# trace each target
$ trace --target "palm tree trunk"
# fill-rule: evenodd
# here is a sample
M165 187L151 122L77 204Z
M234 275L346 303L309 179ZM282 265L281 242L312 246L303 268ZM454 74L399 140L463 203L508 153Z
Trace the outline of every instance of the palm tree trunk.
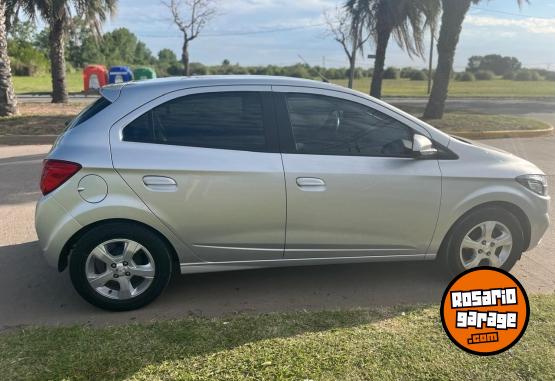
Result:
M378 31L375 62L373 75L371 84L370 95L376 98L381 98L383 77L387 47L391 34L391 29L383 29Z
M434 77L432 89L428 103L423 116L424 119L442 119L444 112L445 104L448 94L448 88L451 75L453 70L453 66L456 49L462 29L462 24L471 4L471 0L442 0L443 8L442 22L438 42L438 63Z
M7 38L6 29L5 18L6 4L4 0L0 0L0 116L10 116L18 113L17 104L12 81L10 60L8 54Z
M52 103L68 103L68 95L66 81L66 71L64 45L64 21L53 17L50 23L50 36L49 34L50 48L51 74L52 78Z

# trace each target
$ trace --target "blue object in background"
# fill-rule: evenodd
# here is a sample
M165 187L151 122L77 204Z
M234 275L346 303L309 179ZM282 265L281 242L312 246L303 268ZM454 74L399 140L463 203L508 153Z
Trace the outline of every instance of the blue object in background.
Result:
M112 84L131 81L133 80L133 73L131 69L129 67L125 66L115 66L110 68L109 73L109 83Z

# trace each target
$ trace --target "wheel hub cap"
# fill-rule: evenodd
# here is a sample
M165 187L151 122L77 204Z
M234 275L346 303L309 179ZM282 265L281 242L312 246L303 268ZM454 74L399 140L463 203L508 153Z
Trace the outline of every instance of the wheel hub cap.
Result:
M513 240L510 230L503 224L497 221L486 221L473 227L464 237L460 249L460 257L462 265L466 269L482 266L501 267L507 260L512 250Z
M143 293L150 287L155 275L155 265L153 257L148 250L137 242L127 239L115 239L102 243L93 249L87 259L85 273L90 286L98 293L108 298L122 300L133 298Z

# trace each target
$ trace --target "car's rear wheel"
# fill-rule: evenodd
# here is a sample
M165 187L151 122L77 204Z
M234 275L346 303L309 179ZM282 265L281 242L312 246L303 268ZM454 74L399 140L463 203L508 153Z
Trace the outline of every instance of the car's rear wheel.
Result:
M83 235L77 242L72 251L70 259L70 274L73 285L79 294L90 303L104 309L121 311L139 308L149 303L157 297L167 285L171 275L172 267L171 255L167 246L158 235L147 228L137 224L116 222L97 226Z
M452 273L457 274L472 268L487 266L510 270L521 256L523 248L523 235L521 226L517 218L512 214L504 209L492 207L487 207L473 211L456 223L452 230L445 250L442 254L448 268Z

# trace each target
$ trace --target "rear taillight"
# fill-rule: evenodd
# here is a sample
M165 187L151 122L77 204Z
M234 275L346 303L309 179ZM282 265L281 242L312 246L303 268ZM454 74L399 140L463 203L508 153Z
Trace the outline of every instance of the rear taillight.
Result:
M56 189L68 180L83 167L79 164L65 161L55 160L44 160L40 186L43 195L47 195Z

